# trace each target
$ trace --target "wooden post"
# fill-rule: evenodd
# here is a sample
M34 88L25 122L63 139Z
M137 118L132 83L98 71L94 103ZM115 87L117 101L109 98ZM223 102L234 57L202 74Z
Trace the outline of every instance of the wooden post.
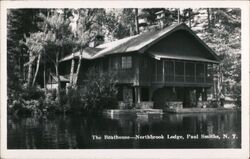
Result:
M140 87L135 87L135 93L136 103L140 103L141 100L140 97L141 94Z
M186 82L186 62L184 60L184 82Z
M196 62L195 65L195 84L197 80L196 79Z
M162 63L163 61L163 70L162 68L163 72L163 78L162 79L165 86L165 61L163 59Z
M202 93L202 101L207 101L207 89L203 88Z
M153 90L150 86L149 89L149 101L152 101Z
M141 97L140 99L141 95L141 90L139 86L138 89L138 103L142 102L141 101Z
M175 61L173 61L174 65L174 83L175 81Z
M157 72L157 67L158 61L156 59L155 64L155 71L156 69L155 73L156 83L158 81Z
M204 83L206 83L206 64L203 64L204 68Z

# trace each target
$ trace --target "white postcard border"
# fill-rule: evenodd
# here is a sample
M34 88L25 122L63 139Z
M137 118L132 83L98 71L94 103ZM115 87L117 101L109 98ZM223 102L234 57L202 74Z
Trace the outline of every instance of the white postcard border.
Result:
M0 84L1 96L1 158L57 158L103 158L101 159L110 158L156 158L158 159L163 158L236 158L249 158L249 42L249 1L3 1L1 4L1 52L0 56L1 64L1 80ZM199 7L203 8L207 7L212 8L241 8L242 12L242 80L242 149L146 149L106 149L108 150L98 149L59 150L7 150L7 99L7 55L6 50L7 46L6 42L7 32L6 28L7 16L7 9L10 8L80 8L78 7L89 8L132 8L136 7L140 8L165 7L171 8L172 7L190 7L194 8Z

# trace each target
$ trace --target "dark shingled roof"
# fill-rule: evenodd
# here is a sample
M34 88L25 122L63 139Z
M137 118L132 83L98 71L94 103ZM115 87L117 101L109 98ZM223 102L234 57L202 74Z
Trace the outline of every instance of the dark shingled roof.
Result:
M106 55L122 53L135 52L143 53L151 46L156 43L163 38L169 35L175 31L178 30L185 30L192 34L213 56L215 60L211 60L208 62L213 62L217 63L220 61L217 55L189 28L186 24L182 23L180 24L174 24L161 30L156 31L152 31L125 38L111 42L100 45L95 48L89 48L85 50L82 54L82 58L89 59L94 59L106 56ZM72 59L72 57L65 57L60 61L64 61ZM79 51L77 54L78 54L79 57ZM183 57L184 59L185 61L185 57ZM71 56L73 55L68 55ZM191 59L186 59L189 60Z

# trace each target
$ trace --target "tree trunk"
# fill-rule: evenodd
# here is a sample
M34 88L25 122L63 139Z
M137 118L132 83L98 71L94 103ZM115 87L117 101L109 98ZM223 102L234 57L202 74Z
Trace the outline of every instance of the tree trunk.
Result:
M27 88L30 88L31 84L32 76L32 64L31 59L32 61L33 54L30 50L29 53L29 59L28 72L27 84Z
M58 85L57 86L57 100L59 105L61 105L61 93L60 95L61 91L61 85L60 81L59 68L59 52L57 52L56 57L55 70L56 68L56 76Z
M33 79L32 86L34 86L37 76L39 69L40 64L41 54L38 55L38 56L36 69L35 74Z
M46 67L45 56L43 62L44 65L43 70L44 68L43 73L44 79L43 80L44 84L45 96L47 94L47 90L46 81Z
M20 64L19 68L20 66L20 76L21 80L24 80L24 71L23 66L24 68L23 59L23 51L21 51Z
M210 14L210 10L211 9L207 8L207 15L208 25L208 29L209 31L211 27Z
M210 18L211 16L210 21L210 26L211 28L214 27L216 19L215 12L215 11L212 7L210 10Z
M74 55L74 53L72 53L72 57L73 55L71 63L70 77L70 83L69 81L70 87L73 85L73 77L75 64Z
M191 9L189 9L188 12L188 18L189 26L191 29Z
M77 68L75 79L73 83L73 87L76 88L78 78L80 70L82 59L81 53L79 57L79 62ZM81 52L82 52L82 51L81 50Z
M177 12L178 16L177 14L178 18L178 23L180 23L180 8L178 8Z

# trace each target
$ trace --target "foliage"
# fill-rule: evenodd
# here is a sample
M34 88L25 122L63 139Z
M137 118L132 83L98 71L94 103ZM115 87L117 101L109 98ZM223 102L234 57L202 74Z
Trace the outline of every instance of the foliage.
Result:
M223 90L228 90L223 92L224 94L228 95L232 94L235 98L239 99L238 97L241 93L240 89L241 73L241 25L240 20L241 22L240 9L221 9L212 9L212 13L213 17L211 18L212 24L210 24L210 28L207 28L207 34L204 34L202 38L219 56L221 60L220 69L218 73L223 80L222 85L224 86ZM238 91L234 91L234 87L238 87Z
M12 92L15 91L20 91L23 83L24 83L25 79L25 70L23 66L27 59L27 47L21 43L18 42L22 40L23 40L25 36L29 35L29 34L38 30L37 24L38 20L37 16L39 11L40 10L24 9L9 9L7 12L7 61L7 66L8 72L7 70L8 91Z
M44 92L41 90L37 88L34 87L30 89L22 88L22 93L16 93L12 92L8 94L8 113L21 114L34 114L41 113L41 108L42 110L43 104Z
M70 112L76 112L76 113L78 112L79 113L84 111L84 104L82 98L81 92L79 90L71 88L68 88L67 99L68 108L67 111Z
M83 97L83 99L85 103L85 110L88 111L99 111L106 108L112 108L116 106L117 105L116 100L117 90L115 86L117 82L116 79L116 74L115 72L109 73L100 73L94 68L93 68L88 71L87 75L88 79L86 85L85 83L86 89L87 90L85 93Z
M62 112L62 108L55 99L56 99L56 94L54 90L54 93L52 92L47 93L45 98L43 104L42 112L45 114L50 113L55 113Z

